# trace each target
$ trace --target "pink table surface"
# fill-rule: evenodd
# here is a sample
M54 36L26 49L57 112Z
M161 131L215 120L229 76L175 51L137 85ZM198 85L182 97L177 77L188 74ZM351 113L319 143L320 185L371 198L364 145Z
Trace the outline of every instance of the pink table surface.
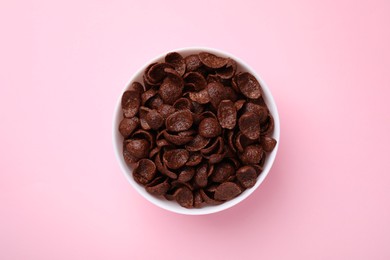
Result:
M245 1L103 1L8 1L0 3L0 259L295 259L390 259L390 1ZM170 213L151 204L141 197L124 178L114 155L111 134L114 106L129 77L150 59L171 49L199 45L225 50L243 59L259 72L268 84L278 105L281 122L281 138L278 156L268 177L258 190L241 204L218 214L203 216L187 216Z

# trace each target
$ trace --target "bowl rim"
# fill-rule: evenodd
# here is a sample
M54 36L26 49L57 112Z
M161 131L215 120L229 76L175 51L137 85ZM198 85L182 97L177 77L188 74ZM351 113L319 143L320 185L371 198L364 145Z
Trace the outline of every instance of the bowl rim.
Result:
M280 120L278 110L272 94L264 80L252 67L242 60L229 52L219 49L201 46L196 46L192 47L186 47L170 50L158 55L147 62L131 76L127 83L120 93L115 106L112 123L112 139L114 152L122 172L127 180L140 195L148 201L157 206L168 211L180 214L189 215L205 215L219 212L230 208L238 204L250 196L262 183L269 173L274 163L280 142ZM121 144L123 139L118 130L119 121L124 117L120 112L121 110L121 99L122 95L129 87L144 71L149 64L158 61L163 60L166 54L170 52L177 52L186 55L202 52L209 52L222 57L229 57L236 61L238 65L244 68L244 70L252 74L259 82L262 88L264 95L264 99L274 119L274 130L272 136L278 141L272 152L267 154L265 166L261 174L259 175L255 185L251 188L247 189L238 196L219 205L213 205L200 208L195 208L187 209L174 202L158 198L148 193L144 187L135 182L132 175L132 171L127 165L123 158L122 151L122 145L118 145L118 138L122 138Z

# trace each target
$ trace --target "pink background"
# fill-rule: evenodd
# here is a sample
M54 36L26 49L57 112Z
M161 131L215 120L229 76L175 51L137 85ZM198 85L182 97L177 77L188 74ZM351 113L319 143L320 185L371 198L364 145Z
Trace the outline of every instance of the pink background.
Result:
M378 1L209 1L121 1L117 0L75 1L8 1L0 3L0 259L317 259L390 259L390 22L390 1ZM170 213L149 203L138 194L125 179L114 156L111 134L111 125L115 104L130 76L150 59L171 49L197 45L206 46L228 51L241 58L260 73L269 86L278 105L281 122L281 138L278 156L270 173L259 189L241 204L218 214L203 216L187 216Z

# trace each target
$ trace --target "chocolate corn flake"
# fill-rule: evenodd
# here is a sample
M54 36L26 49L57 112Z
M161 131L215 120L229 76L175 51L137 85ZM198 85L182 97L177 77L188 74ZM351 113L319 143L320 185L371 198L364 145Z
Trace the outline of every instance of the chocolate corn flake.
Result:
M147 123L151 128L152 129L156 130L160 128L164 123L164 120L160 113L159 113L154 109L148 112L145 119Z
M239 156L239 157L243 164L247 165L258 164L259 164L262 158L263 154L263 148L259 145L250 145L246 147L245 147L243 152Z
M205 52L201 52L200 54L199 52L199 58L202 63L209 68L216 69L221 68L226 65L229 60L230 59L219 57L213 54Z
M178 188L174 194L174 197L178 203L182 206L186 208L191 208L193 207L194 197L192 192L188 187L184 186L183 186L179 188Z
M186 144L192 140L193 138L192 136L180 135L180 133L178 134L171 134L165 130L162 132L164 137L168 142L177 146L181 146Z
M199 134L204 137L206 138L210 138L218 136L221 134L221 127L217 119L213 118L204 118L200 123L198 127Z
M140 160L139 160L137 165L133 172L134 177L137 182L144 185L148 183L153 180L153 179L156 174L156 166L153 161L152 161L148 159L142 159Z
M257 176L256 169L250 166L244 166L240 168L239 168L236 173L237 179L244 188L250 188L254 186L256 182Z
M169 189L171 185L170 185L168 181L163 181L165 182L157 183L153 183L152 186L150 182L145 188L146 190L147 191L153 195L157 196L161 196L165 194Z
M232 182L224 182L217 187L215 191L214 197L216 200L225 201L230 200L237 196L241 193L241 188L236 184Z
M169 116L168 117L165 122L166 128L168 131L177 132L188 130L192 125L193 123L193 119L192 114L190 110L184 109L186 110L180 110L174 113Z
M200 104L206 104L210 102L210 97L207 90L205 89L204 89L197 92L191 92L190 91L189 96L191 100L196 102Z
M271 152L274 148L275 147L277 142L274 138L267 136L261 136L260 139L260 143L265 151L267 152Z
M179 75L184 75L186 69L186 65L184 59L179 53L175 52L170 52L172 53L168 53L165 57L165 62L169 64L176 70Z
M186 57L185 56L185 60L186 70L190 72L190 71L194 71L200 68L201 66L202 65L198 55L194 54L196 55L190 55Z
M137 158L145 158L148 156L150 149L150 144L147 140L143 139L129 139L125 141L127 152L128 150L129 154Z
M255 113L249 112L245 112L240 118L238 123L240 131L248 138L253 140L259 138L260 134L260 123L258 117Z
M212 82L207 85L207 89L210 99L210 101L213 107L216 109L218 108L219 104L222 100L226 99L226 94L225 88L221 83L217 82Z
M166 166L171 169L178 169L185 165L189 158L189 153L187 150L183 149L175 149L173 150L165 151L163 155L163 161Z
M237 69L237 65L235 61L232 59L228 58L227 62L225 66L220 68L217 70L216 71L216 75L217 75L222 79L231 79L235 74Z
M238 75L236 80L237 84L238 87L243 95L251 99L258 99L261 95L261 89L260 84L255 77L251 74L247 72L245 72Z
M124 117L131 118L137 115L139 109L141 104L140 99L140 92L139 92L135 90L128 90L123 94L121 103L124 116Z
M123 137L127 138L128 137L136 130L140 123L138 118L137 117L133 117L131 118L123 118L119 125L119 131Z
M149 64L142 75L143 83L133 81L122 95L121 104L123 116L118 126L118 131L123 137L123 159L132 168L135 181L141 185L152 195L175 201L180 205L189 209L221 204L238 196L246 189L253 187L262 171L268 154L275 148L277 142L272 136L274 128L274 120L263 98L261 85L253 75L244 71L239 71L239 67L235 60L206 52L184 56L176 51L166 54L164 61Z
M205 88L207 84L207 82L203 75L201 73L197 72L189 72L184 75L184 81L188 84L192 84L194 88L195 91L199 91Z
M219 103L217 114L219 122L222 128L231 129L235 128L237 117L237 112L234 103L230 100L224 100Z
M220 163L215 166L215 170L213 174L211 175L211 179L213 182L222 183L226 181L229 177L235 174L235 170L232 164L227 162L223 162L221 163Z
M191 154L190 155L188 161L186 162L186 166L195 166L201 163L203 158L201 154L202 153L196 152Z

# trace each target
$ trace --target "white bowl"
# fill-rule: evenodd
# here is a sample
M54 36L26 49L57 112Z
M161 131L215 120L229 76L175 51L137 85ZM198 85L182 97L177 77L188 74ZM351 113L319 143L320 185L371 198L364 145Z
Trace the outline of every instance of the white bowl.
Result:
M275 159L279 145L280 129L280 124L279 117L276 105L271 93L267 85L261 77L248 65L240 59L229 53L219 50L202 47L191 47L168 51L148 62L131 77L128 84L124 88L121 93L118 93L118 100L115 109L113 123L113 141L115 153L121 168L127 179L136 191L149 201L155 205L166 210L177 213L189 215L202 215L214 213L227 209L241 202L254 192L264 180L268 174ZM188 209L181 206L176 201L169 201L164 198L159 198L152 195L147 192L144 187L136 183L132 175L132 171L128 166L125 161L122 154L123 144L123 139L118 130L119 124L123 117L121 107L121 97L125 90L130 86L132 82L137 81L142 83L142 76L147 66L154 62L159 62L163 61L166 54L173 51L177 52L184 56L195 54L202 52L208 52L223 57L229 57L233 59L237 62L237 71L246 71L254 75L261 85L263 92L263 97L274 119L274 129L272 137L277 140L277 144L271 153L267 154L267 156L262 173L260 174L254 187L246 190L235 198L222 204L213 206L206 206L202 208L196 208Z

